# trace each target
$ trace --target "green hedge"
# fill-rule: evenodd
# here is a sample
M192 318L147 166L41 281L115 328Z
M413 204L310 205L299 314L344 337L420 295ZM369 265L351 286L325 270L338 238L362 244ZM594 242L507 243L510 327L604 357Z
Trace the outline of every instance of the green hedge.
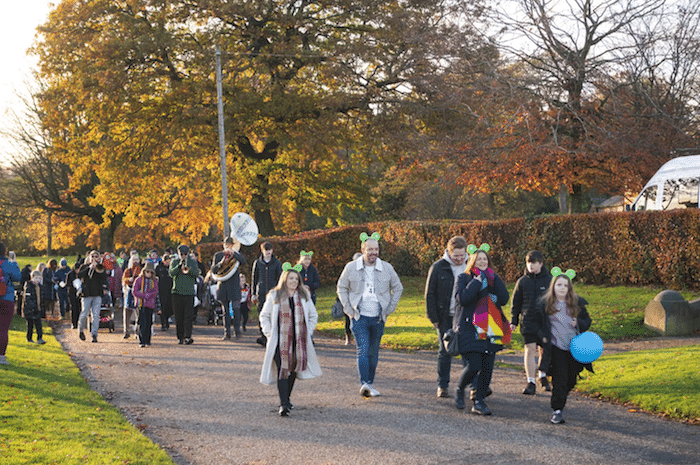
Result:
M295 263L300 250L314 251L313 259L324 285L334 283L345 265L360 248L359 234L363 232L380 234L380 256L394 266L401 276L425 276L430 265L441 256L450 237L460 234L473 244L489 243L496 270L507 281L514 282L522 273L527 250L536 249L543 253L548 267L573 268L577 273L577 281L590 284L631 285L656 284L671 288L698 289L700 284L700 213L696 208L661 212L631 212L549 216L530 220L520 219L497 221L438 221L384 222L314 231L291 236L268 238L275 245L275 254L280 260ZM259 245L242 248L249 263L245 270L249 276L251 262L259 256ZM206 263L221 246L217 244L200 245L200 252Z

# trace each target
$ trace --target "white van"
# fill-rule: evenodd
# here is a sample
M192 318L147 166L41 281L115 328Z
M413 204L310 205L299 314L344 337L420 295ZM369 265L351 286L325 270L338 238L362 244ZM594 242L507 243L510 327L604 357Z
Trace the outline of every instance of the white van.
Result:
M698 208L700 177L700 154L675 158L665 163L654 175L628 209L633 211L648 210L666 210L688 208Z

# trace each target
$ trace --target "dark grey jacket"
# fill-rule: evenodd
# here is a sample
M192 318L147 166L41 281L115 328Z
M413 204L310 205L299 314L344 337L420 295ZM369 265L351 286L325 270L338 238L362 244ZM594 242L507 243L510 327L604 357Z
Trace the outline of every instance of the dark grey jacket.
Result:
M450 308L451 296L454 290L454 278L451 265L448 261L443 258L432 264L428 272L425 291L426 313L427 318L434 324L438 324L439 328L444 331L448 330L452 325L452 317L450 314Z
M238 252L234 252L233 255L235 259L239 262L237 270L228 280L219 282L216 299L222 302L232 302L239 303L241 298L240 283L240 267L247 263L245 258ZM212 261L211 270L212 273L218 273L221 267L220 263L225 255L224 250L216 253Z

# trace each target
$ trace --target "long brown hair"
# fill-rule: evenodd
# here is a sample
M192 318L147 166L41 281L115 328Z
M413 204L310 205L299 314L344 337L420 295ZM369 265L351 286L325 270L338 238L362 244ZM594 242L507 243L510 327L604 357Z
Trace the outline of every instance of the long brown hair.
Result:
M287 287L286 282L287 278L290 273L296 274L299 280L299 283L297 288L300 298L307 301L311 300L310 295L306 289L303 284L303 280L300 273L293 269L288 269L282 273L279 280L277 286L273 289L276 290L275 303L281 303L283 298L287 299L291 296Z
M568 290L566 298L567 311L572 318L577 318L580 310L578 303L578 296L575 292L571 281L568 276L561 274L551 280L550 285L545 295L545 310L548 315L553 315L558 312L556 305L557 299L554 292L555 282L560 279L565 279L568 284Z
M493 265L490 257L488 253L482 250L478 250L470 255L468 260L466 266L465 272L470 274L472 269L475 267L475 262L477 258L480 253L486 255L488 262L488 267L493 270Z

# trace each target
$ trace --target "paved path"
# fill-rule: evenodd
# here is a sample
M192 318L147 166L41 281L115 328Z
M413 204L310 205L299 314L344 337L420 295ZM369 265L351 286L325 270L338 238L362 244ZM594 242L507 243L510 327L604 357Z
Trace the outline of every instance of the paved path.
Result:
M124 340L119 332L110 334L101 329L98 344L80 341L76 332L64 325L56 334L92 386L156 443L165 448L177 464L405 464L409 465L478 463L489 464L700 464L700 427L660 419L651 415L628 412L626 408L572 395L565 410L566 425L550 425L549 393L542 392L533 397L522 396L523 373L497 367L492 386L496 393L487 402L494 414L490 417L480 417L455 409L453 400L435 398L435 356L431 353L406 354L382 350L375 385L383 396L371 399L360 398L353 346L346 347L339 341L318 337L315 341L324 376L314 380L298 381L291 397L295 407L289 418L277 417L277 389L258 383L263 351L250 328L240 341L220 341L221 327L195 326L193 346L177 346L173 327L166 334L158 331L150 348L140 348L134 338ZM520 354L505 356L506 361L520 363ZM455 359L452 378L454 385L460 365Z

